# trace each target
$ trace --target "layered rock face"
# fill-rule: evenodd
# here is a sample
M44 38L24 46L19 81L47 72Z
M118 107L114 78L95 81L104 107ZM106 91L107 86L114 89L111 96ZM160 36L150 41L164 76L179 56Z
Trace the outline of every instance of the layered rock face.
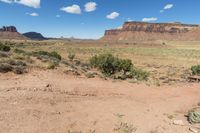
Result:
M14 39L21 40L28 39L26 37L19 33L18 32L16 28L17 27L11 26L2 26L4 27L0 28L0 39Z
M0 32L17 32L17 31L16 27L12 26L6 26L8 27L4 26L0 29Z
M125 22L122 28L121 29L117 29L107 30L102 40L109 41L136 41L141 40L139 41L156 40L200 40L200 29L199 25L194 25L175 23L156 23L136 22ZM194 36L195 32L197 34L199 34Z

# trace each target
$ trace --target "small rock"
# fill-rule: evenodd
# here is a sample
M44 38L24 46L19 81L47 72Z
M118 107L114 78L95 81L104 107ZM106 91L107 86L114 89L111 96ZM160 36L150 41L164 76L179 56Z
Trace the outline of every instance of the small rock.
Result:
M191 127L190 126L189 130L194 133L198 133L198 130L195 129Z
M39 91L38 90L37 88L33 88L34 93L35 91Z
M50 87L50 84L47 84L46 87Z
M174 119L173 124L176 125L184 126L184 124L182 120L175 120Z

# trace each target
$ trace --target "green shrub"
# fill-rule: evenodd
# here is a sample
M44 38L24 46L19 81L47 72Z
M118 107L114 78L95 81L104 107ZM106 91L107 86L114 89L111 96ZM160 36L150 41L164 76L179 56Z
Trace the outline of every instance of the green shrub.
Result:
M9 52L10 51L10 47L1 43L0 44L0 51Z
M189 111L188 116L188 121L193 124L198 123L200 123L200 112L198 111Z
M135 68L134 68L130 71L130 75L128 75L130 79L131 78L139 80L147 80L149 76L149 72L139 69Z
M120 79L124 80L128 78L130 78L140 80L147 80L149 75L149 73L140 69L135 68L132 63L131 60L127 59L121 59L117 57L115 57L111 54L102 54L97 56L95 56L90 59L90 65L95 68L98 68L101 72L107 76L110 76L116 79Z
M131 60L127 59L125 60L119 60L120 64L120 69L123 70L124 73L128 72L132 69L133 65Z
M200 65L196 65L198 66L192 66L191 69L193 75L197 75L200 76Z
M70 61L73 61L75 57L75 54L71 53L69 53L68 57Z
M61 58L61 55L60 55L56 52L55 51L51 52L41 51L37 51L39 52L33 52L33 55L39 56L43 56L55 58L59 60L61 60L62 56Z
M60 56L57 52L54 51L50 53L50 57L51 56L57 59L61 60L62 56L61 58L61 54Z
M124 59L120 59L116 57L115 57L111 54L100 54L102 55L92 57L90 60L90 62L91 66L99 69L103 72L102 73L106 74L106 75L110 76L116 73L117 72L123 71L125 73L129 71L130 71L133 66L132 62L130 61L132 60Z

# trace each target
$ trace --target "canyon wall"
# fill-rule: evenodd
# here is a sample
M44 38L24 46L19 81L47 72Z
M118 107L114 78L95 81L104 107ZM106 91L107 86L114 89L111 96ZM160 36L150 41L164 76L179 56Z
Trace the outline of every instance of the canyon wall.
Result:
M125 22L122 28L120 29L118 29L106 30L104 36L101 40L108 41L139 41L158 40L199 40L200 42L200 27L199 25L195 25L176 23L156 23L136 22Z

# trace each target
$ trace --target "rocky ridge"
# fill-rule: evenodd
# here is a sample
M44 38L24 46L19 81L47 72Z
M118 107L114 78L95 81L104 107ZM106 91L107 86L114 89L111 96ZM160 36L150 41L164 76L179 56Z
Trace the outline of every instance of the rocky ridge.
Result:
M122 28L120 29L116 29L106 30L104 36L101 40L110 41L135 41L140 40L144 41L151 40L195 40L200 40L200 26L198 25L185 24L177 23L157 23L137 22L125 22Z
M0 28L0 39L11 39L22 40L27 39L27 38L18 32L16 27L14 26L2 26L4 27Z

